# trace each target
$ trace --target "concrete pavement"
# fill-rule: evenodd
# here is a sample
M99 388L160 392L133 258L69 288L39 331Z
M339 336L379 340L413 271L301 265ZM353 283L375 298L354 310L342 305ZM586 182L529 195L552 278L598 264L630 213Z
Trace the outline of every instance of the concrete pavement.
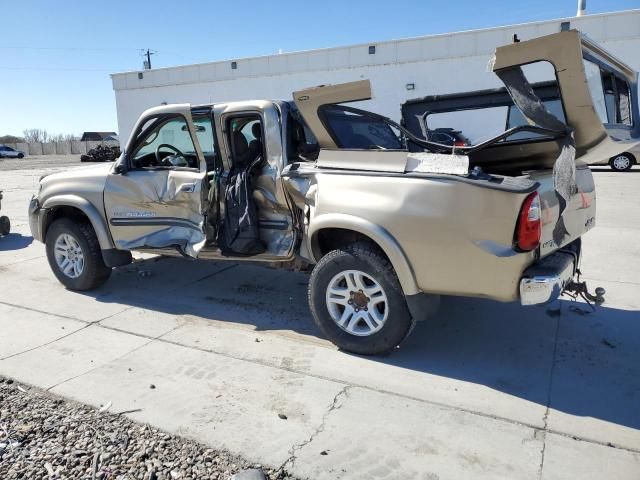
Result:
M583 271L590 284L607 288L607 304L587 315L571 310L572 304L563 300L560 311L471 299L445 298L440 314L431 322L418 325L402 348L386 358L367 358L341 353L319 335L306 306L306 276L250 265L143 257L114 273L110 281L95 292L80 294L63 290L49 270L42 245L31 241L26 222L26 205L40 170L17 170L0 172L0 188L4 190L3 213L11 216L16 233L0 240L0 373L95 406L112 401L111 411L129 411L132 418L224 448L253 460L312 478L475 478L561 479L566 478L640 478L640 300L636 294L640 264L640 169L622 175L603 169L594 173L598 191L598 226L585 237Z

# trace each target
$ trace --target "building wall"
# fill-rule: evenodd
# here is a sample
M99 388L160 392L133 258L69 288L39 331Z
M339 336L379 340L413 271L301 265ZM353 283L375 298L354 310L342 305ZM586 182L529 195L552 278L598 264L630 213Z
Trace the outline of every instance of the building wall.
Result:
M640 10L627 11L466 32L311 51L236 60L237 70L232 70L230 61L144 71L142 79L134 72L112 75L117 107L120 138L125 142L140 114L146 109L164 103L210 103L256 99L291 99L291 91L317 85L370 79L374 99L358 103L358 107L372 110L398 120L400 113L400 104L408 99L430 95L498 87L500 83L495 75L489 71L488 65L496 47L510 42L514 33L522 40L558 32L562 21L571 21L571 28L579 29L636 69L640 71ZM376 45L375 56L368 53L369 45ZM407 90L406 84L415 84L415 90Z

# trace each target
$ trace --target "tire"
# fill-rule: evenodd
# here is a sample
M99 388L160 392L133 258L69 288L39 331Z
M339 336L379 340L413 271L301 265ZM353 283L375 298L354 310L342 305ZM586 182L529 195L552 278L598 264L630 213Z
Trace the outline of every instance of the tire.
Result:
M20 159L24 158L24 154L20 153L17 158Z
M95 289L104 283L111 274L111 268L105 265L97 237L91 225L87 222L75 222L67 218L61 218L53 222L48 229L45 238L47 258L53 272L58 279L67 289L77 291L85 291ZM68 255L72 255L75 259L79 250L83 259L81 269L76 270L72 267L69 274L62 269L65 264L63 259ZM59 254L56 258L56 243L60 240L63 244L63 237L68 240L69 250L64 254Z
M323 333L340 349L357 354L368 355L384 354L394 349L408 336L414 324L398 280L391 264L375 244L367 242L357 242L352 245L332 251L324 256L313 269L309 284L308 297L310 308L316 323ZM338 324L345 316L349 318L343 322L342 327ZM380 287L382 294L374 292ZM345 293L335 294L338 290ZM364 285L364 289L357 288ZM379 319L374 321L373 316Z
M1 216L0 219L0 236L5 236L9 234L11 229L10 219L9 218L5 216Z
M620 172L626 171L630 170L633 164L634 164L634 160L632 156L626 153L623 153L611 158L609 163L612 170Z

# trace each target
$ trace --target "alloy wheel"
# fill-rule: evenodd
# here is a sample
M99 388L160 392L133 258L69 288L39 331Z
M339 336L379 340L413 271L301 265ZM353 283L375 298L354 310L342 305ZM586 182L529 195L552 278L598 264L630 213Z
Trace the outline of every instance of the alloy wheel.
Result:
M360 336L368 336L377 332L384 326L389 314L389 302L382 286L370 275L358 270L346 270L334 276L327 287L326 302L329 313L334 322L343 330L353 335Z
M54 252L56 263L61 272L69 278L78 278L82 273L84 269L85 260L83 251L78 241L71 235L67 233L63 233L56 239L54 247Z
M613 165L616 170L625 170L629 168L630 164L630 159L625 155L618 155L620 156L616 156L613 160Z

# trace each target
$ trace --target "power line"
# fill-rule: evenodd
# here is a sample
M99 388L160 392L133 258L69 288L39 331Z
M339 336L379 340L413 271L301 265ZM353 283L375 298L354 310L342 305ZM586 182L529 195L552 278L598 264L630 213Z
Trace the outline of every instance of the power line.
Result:
M130 47L126 48L127 47L51 47L29 46L0 46L0 49L5 50L44 50L51 51L49 50L72 51L140 51L144 49Z
M112 69L99 69L81 68L49 67L25 67L17 66L19 67L9 66L0 66L0 70L14 70L37 71L72 71L95 72L114 72L123 67L115 67Z

